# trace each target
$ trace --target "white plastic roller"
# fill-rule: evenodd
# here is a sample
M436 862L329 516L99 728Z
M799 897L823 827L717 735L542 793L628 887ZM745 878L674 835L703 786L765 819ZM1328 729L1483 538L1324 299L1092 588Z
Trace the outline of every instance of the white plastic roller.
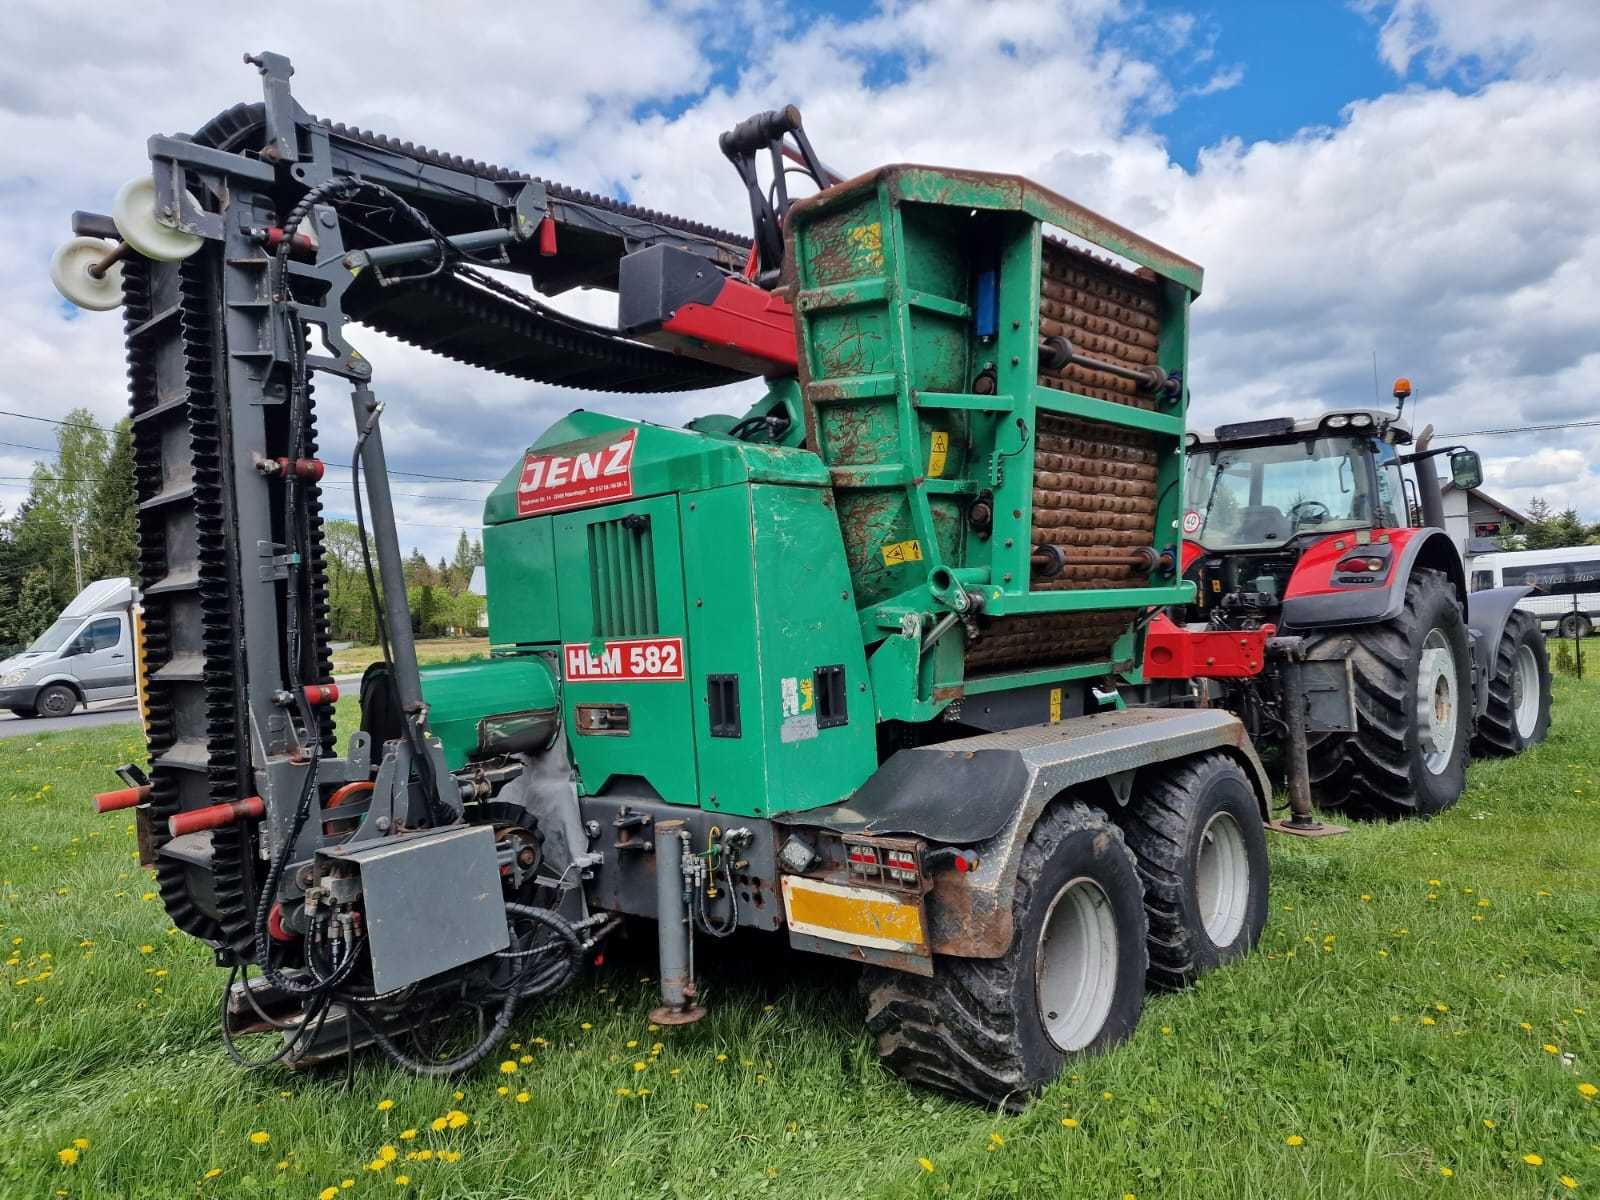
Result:
M95 311L106 311L118 308L122 303L122 264L115 260L102 269L101 265L116 248L115 243L88 236L78 236L59 247L52 259L50 271L52 281L65 298L82 308Z
M124 184L117 194L112 209L112 218L120 234L131 247L146 257L157 261L170 262L181 260L196 252L203 243L202 237L165 225L157 219L155 183L152 176L138 176Z

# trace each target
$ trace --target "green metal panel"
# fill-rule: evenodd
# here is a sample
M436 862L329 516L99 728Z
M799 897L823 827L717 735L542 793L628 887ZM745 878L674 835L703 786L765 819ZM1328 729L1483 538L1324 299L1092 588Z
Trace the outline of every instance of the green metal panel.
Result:
M668 803L692 805L698 803L688 645L679 648L682 678L592 679L573 677L567 655L572 648L589 647L594 654L636 638L687 639L681 543L676 497L664 496L560 513L553 520L563 662L563 717L583 788L592 794L622 776L640 776ZM596 728L579 719L579 706L627 705L627 732Z
M877 767L875 710L838 525L827 489L758 484L728 487L685 495L680 499L695 711L694 743L703 806L733 815L752 816L811 808L843 800ZM708 676L736 676L739 711L739 736L712 736L708 699ZM815 671L827 667L842 667L846 693L845 721L837 725L819 720Z
M461 769L478 746L479 722L486 716L556 709L558 687L549 661L540 655L524 655L493 658L467 663L434 665L421 668L423 695L429 707L429 729L439 738L451 770Z
M495 645L526 645L554 643L560 639L552 519L546 516L503 525L486 525L483 535L485 576L490 642Z
M1157 454L1155 549L1177 545L1186 389L1154 410L1044 387L1039 380L1041 246L1046 224L1095 243L1156 273L1160 309L1157 366L1180 374L1186 366L1188 306L1203 277L1196 265L1020 177L891 166L798 204L787 223L810 442L830 469L864 639L871 648L879 715L926 720L966 686L959 660L950 669L912 644L939 616L981 594L987 616L1122 610L1181 602L1191 589L1169 571L1129 577L1129 585L1056 591L1032 587L1034 439L1039 413L1056 413L1153 438ZM1136 637L1123 637L1099 663L1019 667L1010 673L1015 682L1109 673L1137 661L1141 648ZM999 322L994 338L977 336L972 305L977 276L997 270ZM982 491L993 494L993 527L986 537L968 527L967 510ZM959 627L942 638L938 651L961 640ZM1008 686L1005 679L985 678L984 691Z
M638 431L631 461L631 495L635 498L692 491L731 483L755 481L826 484L826 471L813 453L788 447L746 442L715 433L665 427L579 410L558 421L528 449L532 452L574 455L597 450L631 429ZM484 521L487 526L518 520L517 491L523 465L521 460L509 470L485 502Z

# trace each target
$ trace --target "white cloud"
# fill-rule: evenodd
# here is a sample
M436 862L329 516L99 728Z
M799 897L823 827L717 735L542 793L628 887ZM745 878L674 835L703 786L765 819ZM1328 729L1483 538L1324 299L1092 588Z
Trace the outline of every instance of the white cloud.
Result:
M176 4L107 26L90 6L29 0L8 12L9 51L0 65L0 313L9 339L0 408L56 415L80 402L110 421L124 406L119 323L109 316L65 318L44 271L72 208L105 208L120 181L144 169L144 137L189 128L259 88L237 55L270 46L294 57L296 95L316 113L590 188L625 188L637 202L742 230L749 218L715 134L755 110L798 102L821 156L847 172L890 161L922 161L1027 174L1206 265L1207 290L1196 306L1191 371L1200 426L1252 412L1363 403L1372 391L1372 351L1385 378L1408 373L1418 385L1418 417L1450 432L1594 417L1600 340L1600 5L1488 0L1373 0L1374 50L1401 71L1416 63L1436 75L1510 73L1471 92L1417 85L1349 106L1336 123L1278 142L1225 141L1204 151L1193 173L1174 164L1149 123L1158 113L1237 83L1236 68L1215 65L1233 15L1145 14L1134 0L883 3L858 20L806 20L799 10L747 2L613 0L510 6L404 3L323 6L331 25L272 21L243 4ZM640 398L590 396L476 373L358 330L389 406L385 421L391 461L412 470L494 479L555 416L581 405L678 422L701 410L741 408L749 393ZM1600 430L1483 440L1492 480L1524 502L1542 487L1600 517L1600 484L1540 450L1576 451L1600 463ZM408 537L437 555L474 506L401 497ZM347 411L335 387L319 388L330 460L348 454ZM401 479L404 492L475 497L489 486ZM0 440L47 445L47 427L0 418ZM589 318L611 315L604 295L571 300ZM1186 57L1204 69L1180 79L1174 64ZM14 506L20 491L0 485L0 501Z

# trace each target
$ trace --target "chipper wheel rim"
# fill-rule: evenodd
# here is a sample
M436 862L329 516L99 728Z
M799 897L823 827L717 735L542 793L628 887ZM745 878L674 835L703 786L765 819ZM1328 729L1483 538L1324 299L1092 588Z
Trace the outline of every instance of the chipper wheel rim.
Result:
M1036 959L1036 988L1039 1010L1047 1037L1063 1053L1074 1053L1087 1047L1103 1029L1115 996L1119 955L1119 939L1115 914L1110 899L1097 881L1083 875L1069 880L1053 897L1040 929Z
M1212 816L1202 831L1196 869L1196 890L1202 925L1208 937L1218 946L1229 946L1239 937L1248 916L1251 891L1251 872L1248 851L1243 833L1234 817L1226 811L1219 811Z
M1453 761L1460 714L1459 686L1453 655L1445 631L1437 626L1429 630L1422 645L1417 675L1417 735L1425 768L1436 777L1448 769Z
M1525 642L1517 647L1514 671L1512 675L1514 720L1518 735L1525 740L1532 740L1539 724L1542 713L1542 675L1538 659L1530 645Z

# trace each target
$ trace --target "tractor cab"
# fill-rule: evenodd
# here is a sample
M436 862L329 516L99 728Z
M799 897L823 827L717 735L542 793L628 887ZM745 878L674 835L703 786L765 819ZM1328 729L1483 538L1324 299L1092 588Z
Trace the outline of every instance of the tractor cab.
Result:
M1188 435L1183 568L1198 587L1197 605L1215 619L1225 607L1245 624L1277 619L1284 600L1297 594L1377 587L1390 579L1390 559L1420 527L1443 523L1428 516L1438 497L1426 495L1410 465L1429 450L1401 452L1412 445L1412 432L1394 413L1360 409L1330 411L1311 418L1268 418L1218 426L1212 436ZM1481 483L1481 469L1474 453L1457 449L1451 456L1452 476L1460 487ZM1431 468L1428 487L1438 492Z
M1219 426L1212 438L1190 435L1184 537L1207 550L1280 549L1302 539L1348 529L1396 526L1405 506L1397 502L1401 481L1387 465L1396 461L1394 446L1410 442L1409 431L1374 412L1335 412L1310 420L1276 418Z

